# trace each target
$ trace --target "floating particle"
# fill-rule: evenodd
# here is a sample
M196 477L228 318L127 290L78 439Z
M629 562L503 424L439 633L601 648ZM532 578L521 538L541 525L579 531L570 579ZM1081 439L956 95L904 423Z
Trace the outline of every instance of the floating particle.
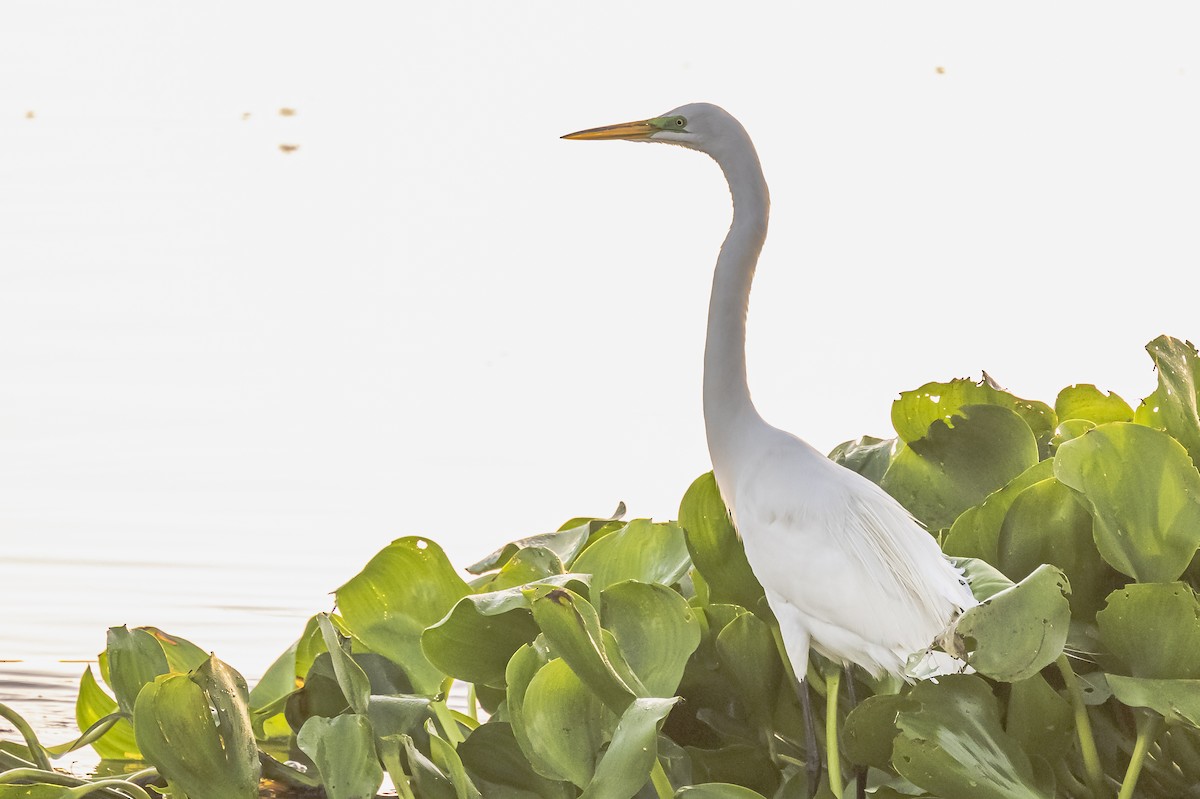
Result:
M280 144L279 149L284 153L291 153L295 151L299 148L299 144Z
M25 114L25 118L31 120L35 118L35 112L32 110L28 110Z
M936 66L935 70L937 74L941 75L945 74L945 68L942 66Z
M296 115L296 110L292 108L288 107L284 107L279 109L279 116L292 116Z
M240 118L244 121L248 120L251 116L251 112L243 112Z

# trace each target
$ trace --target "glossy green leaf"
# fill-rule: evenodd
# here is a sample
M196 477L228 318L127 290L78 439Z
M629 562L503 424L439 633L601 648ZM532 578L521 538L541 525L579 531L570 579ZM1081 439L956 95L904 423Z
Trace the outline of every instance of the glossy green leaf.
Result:
M1038 785L1033 765L1018 741L1002 729L995 700L987 684L976 676L952 675L939 678L938 683L922 682L915 685L909 697L920 707L898 711L896 724L900 731L893 744L893 763L898 772L911 782L938 796L977 799L1051 799Z
M1149 708L1172 721L1185 723L1200 729L1200 679L1158 679L1130 677L1110 674L1107 679L1114 696L1122 703L1128 706Z
M523 723L532 747L530 761L536 770L548 779L569 781L581 789L587 786L594 775L600 748L604 741L603 721L605 710L598 697L586 687L564 659L555 658L539 669L530 682L524 695L523 708Z
M1021 399L997 387L987 379L977 382L967 379L956 379L949 382L930 382L913 391L901 392L900 397L893 403L891 415L893 426L902 440L910 444L929 435L930 427L936 422L949 422L953 416L960 415L966 407L982 405L1000 407L1014 412L1022 419L1038 441L1047 441L1057 424L1054 411L1046 403Z
M338 684L350 707L356 714L366 714L371 689L366 673L352 658L348 648L348 640L344 639L334 628L327 613L318 615L318 621Z
M593 592L598 592L610 585L628 580L671 585L679 581L686 573L691 563L682 529L675 522L655 523L647 519L635 519L617 531L603 537L584 550L573 563L572 570L592 574L591 584Z
M436 693L444 675L426 659L421 647L422 631L445 616L458 600L469 593L469 588L456 572L439 546L426 538L409 537L396 540L370 560L364 569L335 592L339 610L348 626L370 649L391 659L402 667L419 693Z
M1053 662L1062 653L1070 626L1069 582L1060 569L1043 564L1022 581L965 612L957 623L957 634L966 639L969 652L968 662L981 673L996 680L1011 682L1029 678Z
M607 518L583 517L572 519L556 532L536 535L511 542L498 549L479 561L467 567L468 573L481 574L503 567L519 551L526 548L537 547L547 549L554 553L563 564L570 564L584 547L593 533L610 522L620 519L625 514L625 505L621 502L613 515Z
M297 745L312 760L320 774L324 790L330 799L374 799L383 779L383 770L377 757L372 726L366 716L353 713L330 718L311 717L297 735Z
M619 713L637 696L647 694L645 687L638 683L631 683L627 676L628 667L612 662L619 654L608 651L596 611L585 599L566 588L538 586L526 590L530 597L534 617L555 654L563 659L587 686L614 712Z
M905 449L898 453L880 484L931 530L947 527L965 510L977 504L1039 461L1037 442L1027 424L1012 410L992 405L970 405L959 409L951 419L934 421L924 437L911 441Z
M689 659L700 642L701 628L694 611L678 593L662 585L627 581L611 585L603 591L603 604L600 616L602 626L613 633L622 655L651 697L670 697L674 695Z
M502 722L490 721L474 730L458 748L458 752L468 771L491 783L517 788L548 799L556 799L567 795L563 784L549 780L535 772L523 754L513 733L511 724Z
M97 683L89 665L82 674L75 707L75 716L80 732L85 731L98 721L119 709L117 703ZM133 727L128 720L120 721L99 739L90 744L100 758L108 760L136 760L142 758L134 737Z
M522 645L531 642L539 630L530 610L530 601L524 590L536 586L571 587L575 592L587 590L587 575L561 574L509 588L466 596L459 600L447 616L428 628L422 635L422 648L429 661L446 674L473 683L503 687L506 666L513 653Z
M830 452L828 457L835 462L862 475L873 482L879 483L895 455L903 446L899 439L881 439L870 436L865 436L857 440L844 442Z
M559 575L564 573L563 563L557 553L547 548L539 546L529 546L518 550L488 581L479 587L479 591L499 591Z
M506 717L511 724L514 737L529 762L539 775L555 780L560 780L556 772L549 768L539 768L534 744L529 735L525 721L524 704L529 685L533 678L549 659L544 647L527 645L518 649L510 660L506 673Z
M900 732L895 722L900 709L916 709L920 707L905 695L895 694L884 694L867 697L848 713L843 730L843 746L851 762L888 771L892 769L891 763L894 738Z
M429 735L431 747L431 760L447 778L450 782L457 799L481 799L481 793L468 776L462 761L453 745L430 730Z
M945 553L952 556L976 558L991 563L998 562L998 541L1004 518L1018 495L1031 485L1053 476L1053 460L1043 460L1032 466L991 494L981 503L966 510L956 518L947 535L943 547Z
M679 523L684 530L687 547L694 565L708 585L711 603L736 604L756 612L764 604L764 592L748 563L743 546L734 528L711 471L696 479L687 490L679 509Z
M736 617L721 629L716 637L715 647L723 672L733 681L752 716L762 725L771 718L781 683L785 677L782 662L771 631L767 624L751 613L743 613Z
M1006 731L1020 743L1025 752L1038 755L1052 764L1065 757L1075 741L1075 731L1072 710L1069 702L1049 685L1044 677L1039 674L1012 684L1009 694L1005 724Z
M1100 553L1111 566L1141 582L1167 582L1177 579L1188 566L1200 543L1200 474L1179 442L1162 432L1132 423L1109 423L1061 445L1055 458L1055 478L1081 494L1094 516L1094 537Z
M420 799L458 799L458 793L449 777L435 763L416 747L410 736L402 735L399 737L403 745L403 750L411 773L414 795Z
M1071 586L1071 606L1077 618L1090 620L1103 605L1104 599L1115 587L1124 583L1124 579L1104 561L1094 543L1092 518L1073 491L1054 478L1050 478L1027 488L1017 496L1003 522L998 542L999 557L997 563L1011 579L1021 580L1043 563L1057 566L1067 575Z
M764 799L763 795L743 786L727 783L706 783L701 785L687 786L679 789L675 795L676 799Z
M137 697L134 712L134 726L138 747L172 785L192 799L257 799L261 769L250 717L247 686L241 675L215 657L211 658L190 674L162 675L144 687Z
M1194 463L1200 463L1200 415L1197 396L1200 385L1200 361L1195 348L1190 341L1182 341L1164 335L1149 343L1146 348L1154 362L1158 375L1158 387L1153 397L1154 420L1185 448Z
M108 629L106 653L108 658L109 681L121 710L131 714L140 689L157 677L170 671L168 661L162 647L154 635L140 628L129 630L125 625Z
M1117 421L1127 422L1133 420L1133 410L1126 401L1114 392L1104 393L1093 384L1076 384L1060 390L1055 402L1055 411L1060 424L1069 420L1085 420L1097 425Z
M149 626L137 628L148 633L157 640L167 659L169 670L174 673L186 673L200 667L209 657L209 653L193 643L180 637L171 635L156 627Z
M367 716L377 739L381 740L389 736L406 735L413 739L418 747L428 749L427 722L433 718L430 699L426 697L395 695L372 695L369 702Z
M1013 586L1015 583L994 567L982 560L976 558L960 557L950 557L951 562L961 571L975 599L981 602L990 598L996 594Z
M610 744L596 765L594 775L579 799L625 799L633 797L648 780L657 755L656 736L662 722L679 699L673 698L643 698L633 701L620 717Z
M1191 588L1182 582L1167 583L1130 584L1110 595L1105 609L1095 616L1102 643L1134 677L1161 679L1200 679L1200 602Z

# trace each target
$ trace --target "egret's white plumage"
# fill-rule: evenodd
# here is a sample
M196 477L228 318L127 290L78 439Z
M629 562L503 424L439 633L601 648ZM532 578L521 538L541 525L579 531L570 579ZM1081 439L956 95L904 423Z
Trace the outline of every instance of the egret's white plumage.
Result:
M837 663L858 665L874 676L889 674L905 677L908 658L938 642L961 611L976 603L958 571L948 562L933 539L897 501L869 480L835 463L798 438L766 423L754 407L747 385L745 350L746 313L753 274L767 231L769 196L756 151L742 124L722 109L711 104L690 104L651 120L580 131L567 139L621 139L676 144L709 154L722 169L732 194L733 220L717 261L709 309L703 391L706 432L717 484L745 546L747 557L778 620L788 657L799 680L805 677L810 647Z

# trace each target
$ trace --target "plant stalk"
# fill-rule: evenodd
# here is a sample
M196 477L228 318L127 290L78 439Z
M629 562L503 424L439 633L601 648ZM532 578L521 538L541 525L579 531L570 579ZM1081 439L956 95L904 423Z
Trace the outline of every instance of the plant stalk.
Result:
M1104 775L1087 710L1077 676L1073 670L1065 653L1056 659L1056 664L1062 676L1069 695L1074 714L1075 727L1085 768L1085 774L1093 799L1101 799L1105 796L1104 785Z
M14 725L23 737L34 763L41 769L48 771L53 770L47 753L40 743L35 734L24 718L6 705L0 703L0 715Z
M665 773L660 760L656 756L650 775L651 781L656 793L657 799L672 799L675 793L674 789Z
M840 763L840 755L837 728L837 717L841 670L836 667L825 675L826 698L826 745L828 778L830 787L835 797L842 797L844 787Z
M1148 749L1155 739L1162 727L1162 718L1149 712L1143 712L1138 714L1137 723L1137 737L1130 761L1118 795L1118 799L1132 799Z

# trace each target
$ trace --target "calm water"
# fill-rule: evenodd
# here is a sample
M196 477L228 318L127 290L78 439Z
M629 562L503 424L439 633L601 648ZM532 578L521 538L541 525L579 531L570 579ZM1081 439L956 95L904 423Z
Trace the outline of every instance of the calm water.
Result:
M104 647L107 627L115 625L152 625L188 639L234 666L253 684L277 656L299 636L309 615L333 607L330 591L352 576L358 568L308 562L257 567L233 563L190 562L181 550L179 562L157 561L125 562L102 557L6 557L0 564L0 699L30 721L44 743L60 743L78 736L73 709L80 675ZM83 774L97 762L90 748L64 757L55 765ZM0 738L20 740L17 731L0 719Z

